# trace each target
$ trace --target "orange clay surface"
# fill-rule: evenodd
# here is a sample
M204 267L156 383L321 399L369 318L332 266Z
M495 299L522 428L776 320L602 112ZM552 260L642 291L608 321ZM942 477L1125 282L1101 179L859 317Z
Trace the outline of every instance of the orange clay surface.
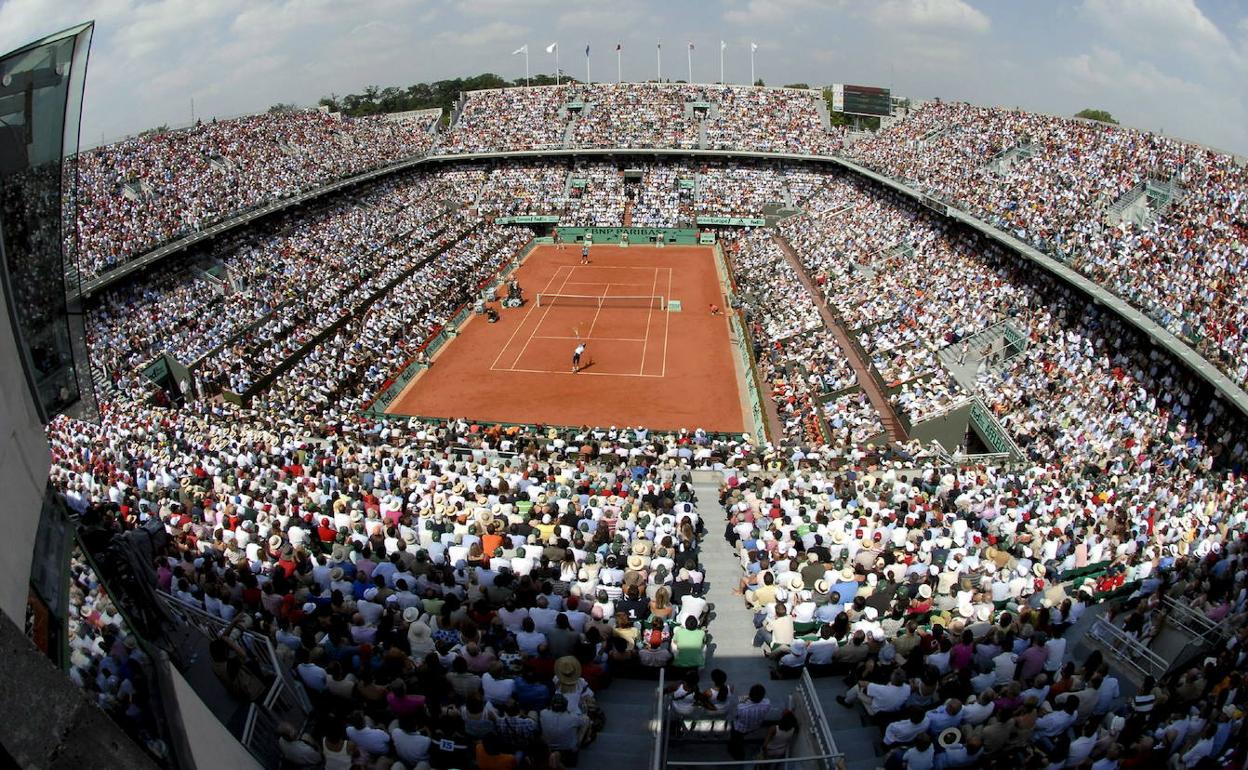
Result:
M560 425L643 426L654 429L698 428L736 432L745 429L741 393L734 364L727 316L710 314L710 304L725 307L710 246L628 247L593 245L589 265L580 265L580 245L540 245L514 271L526 301L521 308L504 308L496 302L501 321L490 325L483 316L473 315L456 338L438 352L431 367L414 378L387 410L391 414ZM594 297L657 296L682 302L680 313L658 309L644 299L625 307L600 305L596 300L563 300L537 307L538 292ZM586 345L581 372L573 374L571 360L578 336Z

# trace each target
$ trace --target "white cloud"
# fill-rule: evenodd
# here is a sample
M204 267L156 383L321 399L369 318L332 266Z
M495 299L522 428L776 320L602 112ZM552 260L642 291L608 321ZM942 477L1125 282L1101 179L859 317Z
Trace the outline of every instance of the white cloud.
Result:
M1164 130L1169 134L1227 149L1248 147L1248 108L1242 96L1164 72L1149 61L1127 58L1117 51L1097 45L1091 52L1057 59L1056 67L1072 94L1084 100L1081 106L1106 109L1126 124L1152 130ZM1156 105L1164 108L1159 112L1152 110Z
M1236 44L1191 0L1084 0L1079 15L1095 23L1117 46L1151 59L1171 59L1177 67L1188 61L1214 70L1229 68L1242 71L1246 65L1243 39Z
M440 45L447 45L455 47L497 46L507 47L514 43L521 44L529 30L524 27L504 21L495 21L487 24L474 26L466 30L457 32L444 32L437 35L436 39Z
M802 21L804 16L809 21L809 15L815 12L833 10L843 4L837 0L830 0L821 4L813 0L749 0L743 6L735 7L724 14L723 18L728 23L745 26L770 25L789 25Z
M758 42L757 75L769 82L853 82L894 86L900 94L957 98L1068 114L1084 106L1104 106L1126 121L1169 129L1198 140L1248 153L1244 115L1248 24L1241 0L1207 16L1215 0L1059 0L990 3L979 0L499 0L0 0L0 51L9 49L90 18L97 20L84 105L83 138L91 144L164 123L186 123L193 98L198 116L227 116L265 109L278 101L309 105L327 94L357 92L369 84L400 86L491 71L512 78L523 76L524 61L509 54L526 41L535 53L556 38L564 44L565 66L590 42L597 74L614 73L614 44L623 43L623 77L637 80L654 77L656 37L666 42L665 75L684 76L683 41L695 41L694 79L718 79L717 40L728 41L724 70L729 81L745 82L750 73L749 41ZM551 72L552 56L534 56L533 70Z
M880 26L892 26L926 31L986 33L992 24L986 15L963 0L885 0L876 4L869 12L872 19Z

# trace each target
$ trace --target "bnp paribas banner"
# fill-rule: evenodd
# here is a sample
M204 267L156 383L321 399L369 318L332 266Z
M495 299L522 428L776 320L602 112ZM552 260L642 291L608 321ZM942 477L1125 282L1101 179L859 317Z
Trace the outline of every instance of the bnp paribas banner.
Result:
M757 218L731 217L714 216L698 216L695 223L700 226L726 226L749 227L763 227L766 223L765 219Z
M697 229L681 228L613 227L561 227L558 232L561 238L570 242L587 238L596 243L603 243L620 240L625 237L632 243L661 242L676 244L697 244L698 234Z

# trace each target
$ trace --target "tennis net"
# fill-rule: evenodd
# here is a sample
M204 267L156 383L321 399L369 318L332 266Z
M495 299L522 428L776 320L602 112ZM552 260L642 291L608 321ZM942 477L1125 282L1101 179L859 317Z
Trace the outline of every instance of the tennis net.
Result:
M602 296L549 293L539 293L536 297L537 307L580 307L603 308L635 308L665 311L667 307L664 297L659 295Z

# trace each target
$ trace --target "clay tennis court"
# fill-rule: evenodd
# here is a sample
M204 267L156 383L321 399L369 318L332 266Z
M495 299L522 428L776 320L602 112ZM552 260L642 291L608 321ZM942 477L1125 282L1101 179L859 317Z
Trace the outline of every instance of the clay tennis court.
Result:
M747 426L727 317L710 314L711 303L725 307L711 247L694 246L666 247L593 245L588 265L580 265L580 246L538 246L513 272L527 302L520 308L507 309L495 302L501 321L490 325L483 316L473 315L458 335L438 352L431 367L414 378L387 410L391 414L561 425L643 425L652 429L701 428L714 431L743 431ZM586 344L580 373L573 373L571 359L579 340ZM671 301L679 302L680 310L668 310Z

